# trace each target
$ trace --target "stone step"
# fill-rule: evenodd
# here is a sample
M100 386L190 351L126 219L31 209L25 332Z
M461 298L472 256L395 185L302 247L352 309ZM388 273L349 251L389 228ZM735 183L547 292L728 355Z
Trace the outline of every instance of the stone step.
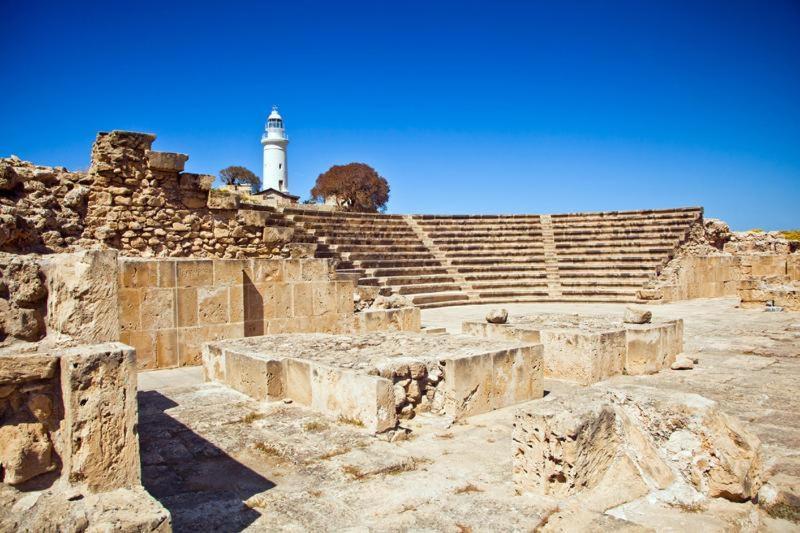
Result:
M334 250L340 253L349 253L353 254L370 253L395 254L396 253L421 253L430 254L428 248L421 244L409 245L398 245L392 244L376 245L329 244L329 249Z
M436 259L420 259L416 260L402 259L378 259L374 260L353 260L351 261L354 266L358 268L393 269L400 269L414 267L423 267L427 266L442 267L441 262Z
M672 247L644 247L632 246L628 247L622 246L612 246L592 248L593 247L563 247L557 244L556 252L559 257L577 255L584 255L588 256L601 255L605 256L612 255L626 255L630 254L649 255L665 255L670 253L675 249Z
M449 292L443 292L428 294L417 294L412 297L412 301L415 305L422 306L433 304L441 304L447 302L463 302L469 300L469 295L462 291L451 291Z
M362 279L366 279L370 281L375 280L376 284L388 286L395 286L408 285L423 284L454 283L453 277L447 274L431 274L429 275L410 275L388 276L374 276Z
M397 268L385 268L381 267L375 268L369 268L365 271L369 276L376 277L416 276L435 275L443 275L448 273L446 267L439 265L434 266L405 267Z
M473 238L518 237L522 238L527 237L541 237L541 229L517 228L504 227L492 228L471 228L463 226L440 230L432 229L427 229L428 235L434 240L468 238Z
M487 289L512 288L531 288L535 287L547 289L548 285L548 281L546 277L541 279L527 280L500 280L492 281L488 280L484 281L476 281L470 282L470 285L474 290L479 291Z
M373 253L363 252L347 252L341 253L343 259L362 262L367 261L386 261L409 260L419 260L434 259L430 252L405 252L383 253L377 251Z
M518 281L545 279L548 276L546 270L542 269L539 271L524 271L520 272L516 271L506 271L492 272L480 271L464 275L465 279L470 282L482 281L507 280L520 280Z
M509 264L501 263L485 265L468 265L456 266L457 271L464 274L480 272L519 272L523 271L544 272L545 270L544 260L543 259L537 263L531 262L525 263Z
M524 264L529 263L544 263L544 257L542 253L541 255L529 255L518 257L497 256L474 258L462 258L454 259L450 262L455 266L468 265L487 265L520 263Z
M416 238L370 238L362 235L358 237L342 237L320 236L318 240L321 242L333 245L380 246L381 245L397 245L401 246L412 245L420 245L421 241Z
M518 245L541 246L543 241L541 236L500 237L496 236L482 237L475 237L470 235L458 238L440 239L432 239L432 242L444 249L461 246L497 246Z
M454 283L444 284L438 283L440 284L422 284L402 285L398 286L392 285L393 289L400 294L406 295L419 294L429 294L445 292L456 292L461 290L459 285Z

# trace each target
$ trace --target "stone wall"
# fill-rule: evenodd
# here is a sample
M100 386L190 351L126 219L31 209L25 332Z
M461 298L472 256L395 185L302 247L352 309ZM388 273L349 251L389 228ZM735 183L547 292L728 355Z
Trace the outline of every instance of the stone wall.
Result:
M255 259L239 260L183 259L173 260L120 258L119 293L120 340L136 348L139 369L163 368L200 364L200 347L203 342L279 333L310 332L349 332L353 326L353 281L334 279L329 262L323 259Z
M89 241L100 241L131 256L210 257L232 258L286 256L301 249L285 247L294 233L290 226L281 226L281 232L268 226L281 218L272 218L266 213L258 213L257 205L249 210L239 209L239 202L226 197L221 202L208 198L215 176L182 172L188 156L182 154L150 151L155 136L141 133L114 131L98 134L92 150L92 165L89 171L90 182L89 205L85 223L84 238Z
M91 178L86 173L68 172L64 167L48 167L35 165L13 157L0 159L0 251L49 253L67 250L79 240L83 232L83 219L86 213Z
M662 272L661 276L647 287L639 291L638 295L641 299L656 302L667 302L698 298L713 298L729 296L735 296L740 273L740 262L738 257L730 255L713 255L709 256L683 256L673 259L667 267Z

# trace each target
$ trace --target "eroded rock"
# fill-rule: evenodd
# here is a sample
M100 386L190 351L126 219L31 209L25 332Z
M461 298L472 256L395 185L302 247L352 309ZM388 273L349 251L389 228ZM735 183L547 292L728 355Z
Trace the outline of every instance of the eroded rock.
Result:
M707 497L720 497L735 501L744 501L754 498L761 485L762 465L760 440L742 428L737 420L721 412L715 402L700 396L637 386L613 387L595 386L586 389L584 394L538 402L520 411L516 417L513 435L515 446L514 479L520 489L562 497L578 497L594 510L604 510L638 498L652 491L666 488L674 483L686 486Z
M488 323L499 324L505 324L508 320L508 313L506 309L492 309L486 316L486 320Z
M649 310L639 309L631 307L627 307L623 319L624 323L637 324L645 324L650 322L652 318L652 314Z

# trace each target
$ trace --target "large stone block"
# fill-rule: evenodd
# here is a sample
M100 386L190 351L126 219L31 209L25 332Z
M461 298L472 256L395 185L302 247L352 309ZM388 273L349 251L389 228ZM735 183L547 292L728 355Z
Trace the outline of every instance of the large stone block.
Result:
M84 484L95 493L140 485L139 445L136 430L138 415L136 399L136 375L134 349L119 343L109 343L68 349L61 353L61 380L64 409L63 450L63 470L70 483Z
M738 421L722 413L714 402L700 396L640 386L606 387L598 384L582 391L580 395L554 396L521 409L516 415L513 433L514 451L514 481L520 489L563 498L576 496L593 510L604 510L671 486L685 486L709 497L720 497L735 501L744 501L755 497L761 484L761 456L759 440L741 427ZM674 494L692 494L677 487Z
M257 400L276 400L284 397L282 360L270 358L249 357L232 351L225 354L225 368L226 384L232 388Z
M366 375L346 370L316 364L311 367L311 407L318 411L359 421L370 432L381 432L395 427L396 419L394 395L391 381L379 377Z
M173 172L177 173L183 171L185 163L189 157L185 154L165 152L149 151L147 153L148 165L149 168L154 170L166 172Z

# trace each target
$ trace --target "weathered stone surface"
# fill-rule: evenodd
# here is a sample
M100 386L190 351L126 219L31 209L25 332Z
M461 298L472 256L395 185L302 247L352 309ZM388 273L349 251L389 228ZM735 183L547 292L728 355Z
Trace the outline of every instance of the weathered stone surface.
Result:
M165 508L141 487L132 487L97 494L73 489L65 491L53 488L40 493L34 492L18 498L11 508L9 513L0 513L0 529L7 531L111 531L145 533L169 533L172 529L170 514Z
M43 261L43 269L46 273L49 296L48 303L47 326L50 333L62 334L87 343L95 343L113 341L119 339L118 277L117 252L113 250L92 250L69 254L60 254L49 256Z
M41 423L20 423L18 424L5 424L0 427L0 471L2 475L2 482L14 485L22 483L44 473L54 470L56 466L53 456L53 447L45 428Z
M21 383L44 379L48 379L54 376L58 365L58 358L54 356L39 354L21 354L17 355L0 355L0 385L15 383Z
M189 156L185 154L166 152L146 151L148 168L156 170L168 172L182 172L186 161L188 160Z
M486 322L494 324L505 324L508 319L508 313L506 309L492 309L486 316Z
M624 319L622 320L626 323L635 324L645 324L650 322L652 318L652 313L647 310L628 307L625 311Z
M707 496L743 501L753 498L761 485L762 465L760 440L742 428L738 421L720 412L716 403L700 396L638 386L610 387L595 385L579 396L553 398L520 410L515 420L514 439L516 447L514 462L515 481L521 489L563 497L578 495L594 510L606 510L677 482Z
M371 309L396 309L408 307L413 307L413 303L409 299L402 295L398 294L394 294L387 296L379 295L375 297L371 306Z
M310 334L278 335L220 342L204 346L203 360L207 379L220 381L252 397L261 399L285 396L320 411L357 420L374 433L395 427L397 416L412 418L418 410L430 410L457 418L485 412L542 396L543 368L541 346L524 346L505 342L489 342L462 336L433 337L422 334L398 333L374 333L354 336Z
M63 435L64 449L62 458L64 473L71 483L84 483L91 491L100 492L134 486L140 483L139 449L136 431L137 419L135 351L119 342L66 349L61 355L61 378L65 414Z

